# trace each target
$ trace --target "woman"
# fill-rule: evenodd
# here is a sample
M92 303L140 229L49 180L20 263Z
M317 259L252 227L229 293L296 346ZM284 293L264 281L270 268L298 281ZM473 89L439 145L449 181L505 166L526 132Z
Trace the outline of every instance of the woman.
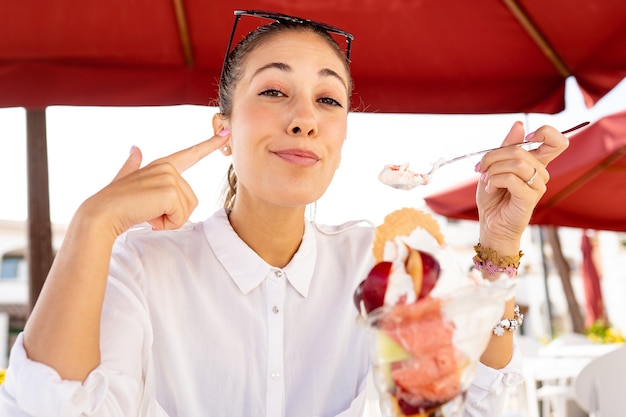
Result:
M220 113L213 118L214 138L141 167L141 152L135 148L112 182L78 208L26 328L14 347L7 380L0 392L0 410L11 416L262 416L357 416L362 412L369 363L365 337L355 321L352 293L370 266L371 228L352 224L330 227L305 221L305 207L323 195L339 164L346 131L351 84L347 58L320 25L284 20L261 28L242 41L227 58L220 83ZM544 166L567 147L567 138L548 126L532 134L545 144L531 153L516 146L488 153L477 166L483 180L476 193L481 219L479 242L502 256L518 254L521 235L549 177ZM187 223L197 198L179 174L215 150L232 157L231 188L224 207L203 223ZM469 395L467 415L497 416L502 403L501 386L516 373L512 363L513 331L501 336L493 336ZM517 122L503 143L522 142L524 132ZM513 301L507 305L505 317L513 318ZM151 226L132 228L147 221Z

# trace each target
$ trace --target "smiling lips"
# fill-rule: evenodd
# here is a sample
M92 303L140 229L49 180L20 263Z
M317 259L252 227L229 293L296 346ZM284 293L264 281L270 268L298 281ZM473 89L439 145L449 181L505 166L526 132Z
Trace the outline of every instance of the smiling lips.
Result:
M272 151L275 155L287 162L303 167L309 167L315 165L321 158L315 153L307 150L301 149L280 149L282 150Z

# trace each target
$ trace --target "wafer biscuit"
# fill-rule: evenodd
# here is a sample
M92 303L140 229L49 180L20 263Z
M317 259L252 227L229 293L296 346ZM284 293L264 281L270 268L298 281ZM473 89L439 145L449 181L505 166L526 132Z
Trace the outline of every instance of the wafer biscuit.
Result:
M421 227L433 236L441 246L444 244L444 237L440 230L439 225L435 219L428 213L412 208L403 208L389 214L384 218L384 222L376 228L373 244L372 253L377 263L383 261L385 245L387 241L393 241L398 236L409 236L416 228Z

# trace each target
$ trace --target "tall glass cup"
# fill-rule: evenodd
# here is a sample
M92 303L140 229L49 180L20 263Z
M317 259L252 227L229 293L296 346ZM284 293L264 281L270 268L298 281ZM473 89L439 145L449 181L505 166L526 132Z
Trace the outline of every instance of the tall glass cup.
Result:
M479 359L490 339L494 325L502 316L505 301L513 296L515 286L513 280L503 278L494 282L477 282L457 288L449 293L435 297L428 296L414 303L380 307L361 319L368 331L375 382L380 395L381 410L384 417L418 416L423 417L458 417L462 414L468 389L474 377Z

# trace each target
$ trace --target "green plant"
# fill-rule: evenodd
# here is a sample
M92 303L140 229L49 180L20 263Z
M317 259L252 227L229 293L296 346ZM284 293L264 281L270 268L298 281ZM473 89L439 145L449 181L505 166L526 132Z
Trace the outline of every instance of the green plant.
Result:
M598 320L589 327L586 332L586 336L591 340L597 343L624 343L625 341L624 336L620 330L613 328L608 325L602 320Z

